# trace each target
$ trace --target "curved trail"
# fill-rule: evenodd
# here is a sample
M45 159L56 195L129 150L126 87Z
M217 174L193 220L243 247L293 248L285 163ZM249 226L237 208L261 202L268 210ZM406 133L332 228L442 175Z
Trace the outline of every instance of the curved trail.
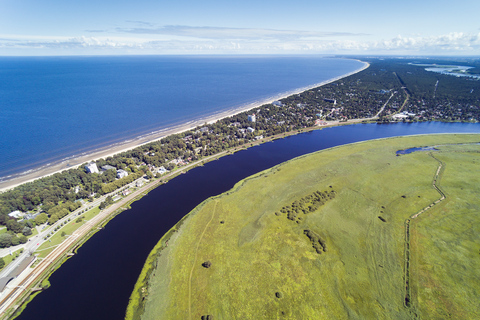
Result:
M192 319L191 310L191 285L193 273L193 271L196 265L198 249L205 233L208 227L214 218L216 209L217 201L215 201L215 203L210 220L209 220L204 229L197 243L197 246L195 250L194 260L190 273L188 283L188 292L189 290L188 296L189 316L190 320Z
M405 293L404 302L404 306L408 308L412 307L411 302L410 273L410 258L411 254L410 249L410 222L431 208L435 205L446 199L444 192L440 189L437 183L442 172L442 169L444 165L443 162L438 159L431 153L428 154L439 163L439 165L435 174L432 184L433 187L442 197L409 218L405 220L405 246L404 250L405 254L404 277Z

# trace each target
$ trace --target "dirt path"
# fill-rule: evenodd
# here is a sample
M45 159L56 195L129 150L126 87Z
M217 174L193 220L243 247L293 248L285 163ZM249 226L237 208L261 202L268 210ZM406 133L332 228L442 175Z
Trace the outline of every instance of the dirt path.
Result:
M438 167L433 180L432 185L435 190L441 195L441 198L432 203L428 206L421 210L417 213L412 215L409 219L405 220L405 233L404 256L404 278L405 292L404 303L405 307L410 308L412 307L411 300L410 270L410 260L411 255L410 238L410 224L413 223L413 220L437 204L446 199L444 192L440 189L438 185L438 181L441 175L444 164L431 153L428 154L439 163Z
M199 247L205 233L208 227L213 220L215 213L217 204L216 200L215 203L210 220L209 220L204 229L199 239L198 238L197 246L195 250L194 260L190 273L188 283L188 292L189 290L188 296L189 316L190 320L192 319L191 306L191 296L192 278L194 269L197 263L197 256Z

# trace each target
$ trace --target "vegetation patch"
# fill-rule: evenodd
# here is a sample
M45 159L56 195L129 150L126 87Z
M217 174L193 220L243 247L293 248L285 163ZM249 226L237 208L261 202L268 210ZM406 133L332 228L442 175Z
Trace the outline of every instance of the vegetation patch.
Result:
M329 191L320 192L322 191L317 191L313 193L298 200L295 200L291 205L285 206L280 210L281 213L285 213L288 219L294 221L302 220L299 216L301 213L305 214L313 212L317 210L329 200L335 198L335 191L331 189L330 193ZM279 215L277 211L276 215Z
M304 234L308 237L312 244L312 246L318 254L320 254L324 252L327 252L327 247L325 241L319 235L312 231L307 229L308 230L304 230Z

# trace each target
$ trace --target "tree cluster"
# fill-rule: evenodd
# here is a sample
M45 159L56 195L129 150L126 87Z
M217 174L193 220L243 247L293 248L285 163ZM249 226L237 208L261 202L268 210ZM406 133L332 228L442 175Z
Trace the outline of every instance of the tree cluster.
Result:
M312 244L312 246L318 254L322 254L323 252L327 252L327 248L325 240L324 240L316 233L310 230L306 229L305 231L304 229L304 234L308 237Z
M316 191L311 194L294 201L291 205L284 206L279 212L286 214L288 219L294 221L302 220L299 216L301 213L306 214L316 211L319 207L323 205L329 200L334 198L336 193L334 190L326 191L320 192L322 191Z

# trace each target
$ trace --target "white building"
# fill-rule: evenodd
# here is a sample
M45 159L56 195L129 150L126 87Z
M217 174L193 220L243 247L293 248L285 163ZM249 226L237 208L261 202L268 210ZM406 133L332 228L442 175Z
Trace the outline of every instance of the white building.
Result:
M85 166L85 168L88 174L89 173L99 173L99 171L95 163L93 162L90 163Z
M247 131L251 133L252 133L256 130L254 128L248 127L247 126Z
M124 177L128 176L128 172L124 171L126 170L120 169L118 170L117 171L117 178L120 179Z
M254 114L250 115L248 115L248 121L253 122L257 121L256 120L256 115Z
M282 105L284 104L279 101L273 101L272 104L275 106L280 107L284 106Z
M417 115L414 113L409 113L408 111L404 111L400 113L392 116L392 118L399 119L405 119L409 117L413 117Z
M23 216L24 214L24 213L18 210L17 210L15 211L14 211L8 214L8 216L12 217L13 218L17 219Z
M158 168L158 173L162 175L166 173L167 171L164 166L160 166L162 167Z

